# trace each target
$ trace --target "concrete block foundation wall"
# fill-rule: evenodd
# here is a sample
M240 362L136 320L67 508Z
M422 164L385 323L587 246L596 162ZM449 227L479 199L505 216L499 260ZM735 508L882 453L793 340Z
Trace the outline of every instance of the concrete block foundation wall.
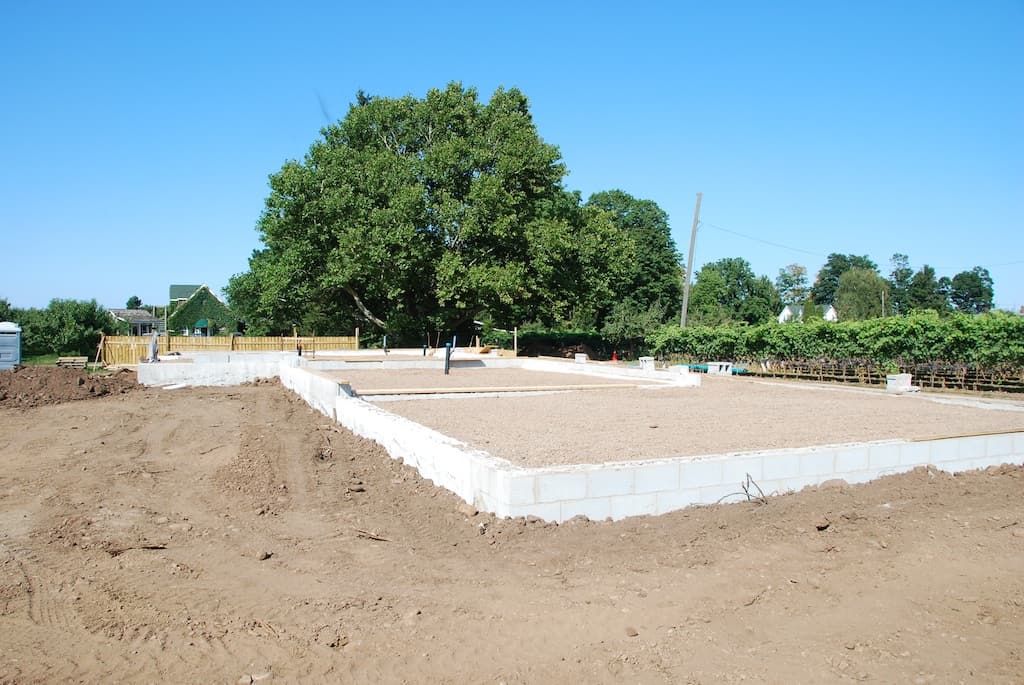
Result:
M415 467L421 475L480 509L501 516L534 516L558 523L580 515L598 519L661 514L694 505L745 499L740 487L749 475L766 494L777 494L839 478L854 484L928 465L953 473L1007 463L1024 464L1024 432L918 441L897 440L641 461L540 468L521 468L412 421L394 415L366 401L350 396L340 382L293 358L280 358L273 364L284 385L316 409L357 434L380 443L389 455ZM140 365L140 383L148 367L185 367L174 374L161 375L161 381L205 385L227 385L231 382L209 382L221 369L222 362L211 362L207 370L203 364ZM232 379L267 370L247 363L228 375ZM522 367L547 371L546 363L530 360ZM184 370L192 367L193 376L186 379ZM589 367L565 362L564 367Z

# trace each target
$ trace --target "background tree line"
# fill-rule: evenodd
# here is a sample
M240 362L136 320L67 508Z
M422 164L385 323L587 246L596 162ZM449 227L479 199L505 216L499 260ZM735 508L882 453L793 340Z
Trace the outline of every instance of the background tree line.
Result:
M420 97L372 97L360 92L343 119L324 128L301 161L291 160L270 177L270 194L256 226L263 246L251 255L248 271L232 276L225 293L252 334L289 333L293 326L308 334L348 333L355 327L389 334L395 343L420 343L429 332L476 332L478 322L499 330L519 325L598 332L617 345L636 346L656 327L679 317L683 269L665 214L656 203L613 189L587 198L564 187L566 171L557 148L541 139L532 120L527 99L520 91L499 89L484 103L474 89L454 83ZM833 253L810 285L806 268L795 263L780 270L776 280L754 274L747 260L735 256L706 264L695 274L688 320L695 325L762 324L773 320L785 304L802 304L812 320L821 307L832 305L845 322L921 311L981 313L992 309L992 278L980 267L941 279L928 264L913 272L905 255L895 255L887 278L868 257Z
M118 333L114 318L94 300L87 301L64 299L53 299L45 309L13 307L6 299L0 298L0 321L13 321L22 328L22 357L53 354L94 356L102 334L112 335Z

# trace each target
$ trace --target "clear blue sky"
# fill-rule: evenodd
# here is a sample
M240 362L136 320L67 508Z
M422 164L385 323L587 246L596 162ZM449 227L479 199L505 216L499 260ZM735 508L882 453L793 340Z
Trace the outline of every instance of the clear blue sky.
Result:
M997 306L1016 310L1024 304L1024 4L1019 0L975 2L489 3L152 3L8 2L0 38L0 295L16 306L44 306L53 297L91 299L118 308L134 293L148 303L163 304L171 283L206 283L219 292L259 244L254 225L267 195L267 177L289 159L302 157L325 123L318 93L332 118L342 118L358 89L380 96L419 95L454 80L477 88L485 100L497 86L518 87L529 97L541 136L559 147L570 171L566 187L589 193L616 188L655 201L669 213L678 248L685 254L697 191L705 193L695 264L738 255L772 280L787 263L803 263L813 278L829 252L868 254L886 272L893 252L907 253L915 269L928 262L943 276L984 265L995 279Z

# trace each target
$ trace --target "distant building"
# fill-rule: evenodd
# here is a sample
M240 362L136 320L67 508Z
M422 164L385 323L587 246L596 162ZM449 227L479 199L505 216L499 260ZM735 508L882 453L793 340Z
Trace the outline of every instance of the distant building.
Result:
M163 332L164 328L164 321L162 317L157 317L151 312L144 309L112 309L108 311L116 321L128 323L129 335L136 336L143 336L151 334L154 331Z
M168 330L184 335L205 336L235 333L238 329L239 319L229 307L207 286L172 285L170 289L171 302L167 325Z
M795 321L803 321L803 305L786 305L777 317L780 324ZM838 320L838 315L835 309L832 305L828 305L823 308L822 319L826 321L834 322Z

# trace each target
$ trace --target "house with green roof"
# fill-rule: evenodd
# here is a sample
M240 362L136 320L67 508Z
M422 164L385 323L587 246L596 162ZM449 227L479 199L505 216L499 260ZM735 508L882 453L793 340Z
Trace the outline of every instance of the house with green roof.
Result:
M239 318L206 284L198 286L184 285L171 285L170 290L170 306L172 310L167 319L167 328L169 332L187 335L209 336L214 335L230 335L238 330Z
M204 286L198 285L175 285L171 284L169 290L169 302L173 304L183 302L189 299L197 290Z

